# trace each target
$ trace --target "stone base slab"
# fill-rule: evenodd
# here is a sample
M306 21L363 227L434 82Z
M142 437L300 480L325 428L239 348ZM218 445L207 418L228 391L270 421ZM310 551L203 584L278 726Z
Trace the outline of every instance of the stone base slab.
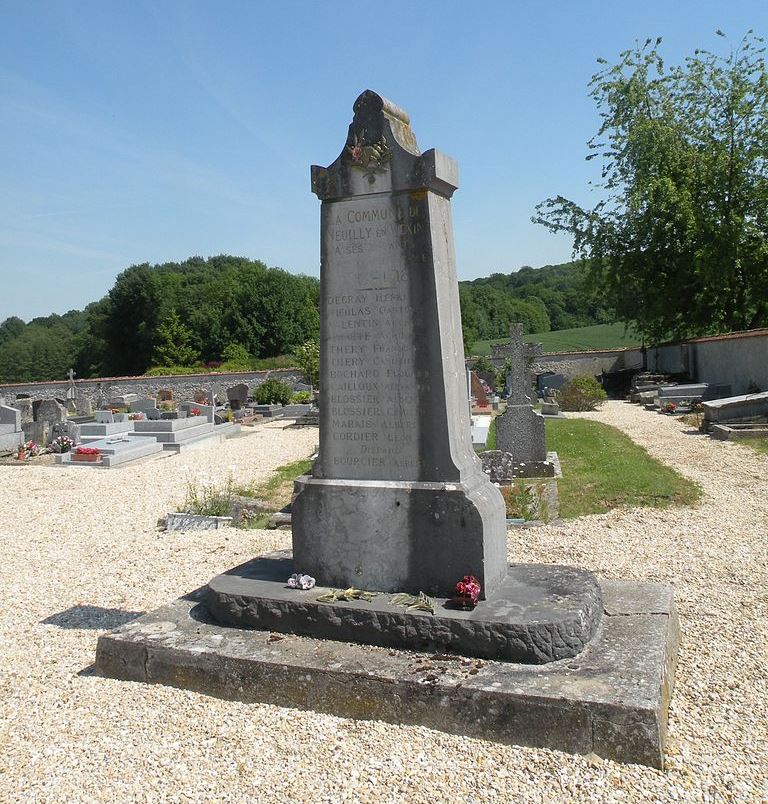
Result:
M577 656L593 637L601 621L602 607L599 584L593 573L574 567L538 564L512 565L496 593L469 612L453 608L445 598L435 598L435 614L391 604L391 593L379 593L371 600L320 602L317 598L331 590L319 587L304 591L287 588L286 580L297 570L289 551L280 551L248 562L210 580L207 603L211 615L221 624L402 649L436 651L490 659L540 664Z
M672 692L679 639L679 627L671 589L663 585L601 580L604 611L601 630L579 657L539 666L466 659L446 654L423 654L220 626L210 619L205 604L205 587L98 638L96 669L99 675L126 680L165 684L228 699L308 709L356 719L378 719L398 724L416 724L452 733L502 742L599 756L613 760L663 767L668 707Z

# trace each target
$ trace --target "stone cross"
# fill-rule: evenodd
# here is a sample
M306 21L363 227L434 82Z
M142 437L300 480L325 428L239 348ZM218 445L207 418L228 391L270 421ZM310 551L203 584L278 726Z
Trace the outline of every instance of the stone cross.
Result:
M511 369L507 376L507 384L510 391L509 404L526 404L532 402L529 392L533 391L533 376L529 366L535 359L543 354L543 348L541 343L531 344L523 342L523 323L513 323L510 327L510 341L507 345L506 351L511 363Z
M68 387L66 393L66 400L74 400L76 395L74 379L75 372L71 367L68 372Z
M452 228L450 199L459 184L456 162L435 150L420 152L406 112L370 90L356 100L353 120L340 156L328 167L312 167L312 188L321 200L321 368L320 449L311 474L298 480L292 510L294 566L316 578L318 585L450 596L462 575L477 576L485 593L491 594L507 575L505 509L501 494L488 480L472 447Z

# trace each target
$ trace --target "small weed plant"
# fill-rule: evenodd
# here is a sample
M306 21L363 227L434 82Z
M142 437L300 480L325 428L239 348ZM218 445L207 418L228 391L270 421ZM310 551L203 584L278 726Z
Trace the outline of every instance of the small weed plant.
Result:
M229 516L234 489L234 482L230 474L224 487L217 487L214 482L207 479L198 482L191 480L187 483L187 494L182 512L206 516Z

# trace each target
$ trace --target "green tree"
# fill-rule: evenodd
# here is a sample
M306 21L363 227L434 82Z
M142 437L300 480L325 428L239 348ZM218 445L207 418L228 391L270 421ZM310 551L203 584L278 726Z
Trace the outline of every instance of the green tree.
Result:
M157 329L157 345L154 351L154 363L159 366L189 366L195 364L200 356L190 344L192 340L192 333L182 322L176 310L170 310Z
M316 388L319 386L320 378L320 353L319 340L315 338L306 341L299 347L294 352L293 356L295 360L297 367L302 370L306 383Z
M574 254L588 260L593 276L606 293L606 301L616 319L632 323L650 341L754 327L768 323L768 80L761 38L750 32L725 56L699 50L680 65L667 69L659 53L660 38L623 52L617 64L605 67L592 78L591 93L603 121L596 136L590 142L588 159L602 159L601 200L589 210L559 195L538 205L534 221L574 236Z
M246 371L250 369L252 365L252 358L247 349L239 343L229 343L222 351L222 356L223 363L220 370L233 371Z

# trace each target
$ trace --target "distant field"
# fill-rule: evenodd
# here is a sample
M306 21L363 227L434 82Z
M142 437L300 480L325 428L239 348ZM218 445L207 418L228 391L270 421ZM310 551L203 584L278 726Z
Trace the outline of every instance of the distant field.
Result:
M545 352L598 350L603 349L622 348L640 345L640 339L631 332L625 332L624 324L607 324L555 331L530 334L525 336L525 341L532 342L542 342ZM472 352L472 356L490 355L490 343L502 343L509 340L504 338L498 338L491 341L475 341Z

